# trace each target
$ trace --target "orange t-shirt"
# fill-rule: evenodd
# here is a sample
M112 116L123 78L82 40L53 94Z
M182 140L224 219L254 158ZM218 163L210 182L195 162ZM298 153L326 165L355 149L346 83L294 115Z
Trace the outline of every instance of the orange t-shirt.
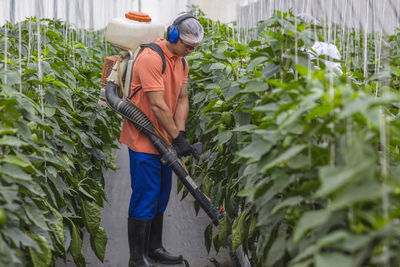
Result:
M158 53L149 48L145 48L138 56L133 68L131 87L131 93L142 87L142 89L130 100L138 106L161 132L171 140L165 129L160 125L152 111L146 93L152 91L164 91L164 99L172 114L175 114L176 107L179 95L183 84L187 84L188 70L188 65L186 61L185 71L183 68L182 58L175 55L170 51L163 42L164 39L158 39L156 42L161 48L164 53L166 64L165 72L162 75L162 59ZM120 141L134 151L153 154L159 154L147 137L138 131L132 123L125 119L122 126Z

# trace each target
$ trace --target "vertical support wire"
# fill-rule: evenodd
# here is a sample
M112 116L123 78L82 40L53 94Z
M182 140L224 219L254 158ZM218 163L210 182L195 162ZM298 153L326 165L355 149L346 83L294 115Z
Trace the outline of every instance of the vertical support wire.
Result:
M89 0L89 30L93 31L94 29L94 12L93 8L94 10L93 0Z
M22 22L21 21L18 25L18 33L19 39L18 43L19 57L19 74L20 78L19 85L19 92L22 93L22 54L22 31L21 26Z
M389 172L389 163L390 165L388 154L388 135L389 135L387 118L384 106L380 106L380 133L381 155L380 162L381 166L382 182L383 180L381 192L382 196L382 206L383 216L386 222L389 221L389 209L390 205L389 192L388 188L389 188L388 182L387 180ZM380 50L375 53L379 53L377 57L377 71L379 71L381 62L381 54L384 54L383 61L383 70L390 70L390 59L388 56L387 46L382 46L383 33L383 27L379 32L379 36L378 49ZM385 239L383 246L383 253L384 259L383 266L388 267L390 266L390 239ZM387 85L386 83L390 83L389 78L382 78L381 82L382 86ZM383 0L382 3L383 4L381 13L383 19L383 15L385 12L386 0ZM379 93L377 84L376 95L380 94Z
M42 52L41 45L41 34L40 23L40 19L38 19L37 26L37 46L38 74L38 79L41 83L43 79L42 67L42 63L41 56ZM40 96L41 104L41 116L43 122L44 120L44 96L43 87L40 83L38 87Z
M15 0L10 0L10 21L13 25L15 22Z
M368 38L369 20L369 12L370 8L369 1L366 1L366 6L367 10L366 15L366 23L364 33L364 83L368 82L367 81L368 72L367 72L368 54Z
M298 31L297 33L298 25L298 21L297 17L293 18L295 19L295 66L299 65L298 64ZM295 79L296 80L298 80L298 72L295 67L294 69ZM295 17L295 14L294 15Z
M4 51L5 55L4 60L4 69L5 71L3 83L6 84L7 84L7 80L8 62L8 22L6 22L4 29Z
M380 109L380 132L381 154L380 162L381 166L381 172L383 180L382 189L381 188L382 208L383 214L385 221L389 220L389 204L390 206L389 198L389 194L387 182L388 172L389 161L387 155L387 126L385 112L383 106ZM384 261L384 267L390 267L389 246L389 240L385 240L383 247Z
M58 18L58 0L52 0L54 1L53 12L53 18L56 19Z
M38 75L38 79L41 83L43 79L42 64L42 47L41 30L41 26L42 10L43 8L41 0L37 0L36 3L36 12L37 38L37 53ZM41 116L42 122L44 122L44 92L42 84L40 83L38 87L39 94L40 94ZM45 181L47 184L47 162L45 158L44 164L45 166ZM43 130L42 134L44 139L46 138L46 134L44 130ZM45 157L46 158L46 154Z

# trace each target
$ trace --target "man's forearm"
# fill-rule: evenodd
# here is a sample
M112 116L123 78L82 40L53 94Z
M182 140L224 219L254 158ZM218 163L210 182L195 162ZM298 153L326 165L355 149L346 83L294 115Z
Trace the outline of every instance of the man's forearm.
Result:
M176 138L179 134L179 130L177 126L176 126L171 113L167 106L165 104L165 107L161 106L155 106L157 107L152 106L152 110L157 120L172 138Z
M157 120L172 138L176 138L178 136L179 132L175 124L172 114L164 100L164 95L163 91L156 91L154 92L146 92L148 98L150 103L150 106Z
M188 93L187 84L183 84L181 88L181 90L178 99L174 116L174 118L175 124L179 131L185 130L185 126L188 115L189 109L189 104Z
M189 103L187 95L186 97L179 98L178 101L174 117L175 124L179 131L184 130L185 130L185 126L188 115L189 109Z

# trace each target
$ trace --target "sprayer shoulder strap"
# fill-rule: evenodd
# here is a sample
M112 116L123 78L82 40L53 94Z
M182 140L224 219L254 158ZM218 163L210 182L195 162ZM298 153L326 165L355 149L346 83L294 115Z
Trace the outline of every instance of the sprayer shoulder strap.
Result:
M143 44L139 47L143 48L141 49L145 48L149 48L158 53L162 60L162 74L166 73L165 72L166 66L166 61L164 53L159 45L155 43L149 43L147 44Z
M161 57L162 61L162 74L166 73L165 72L166 66L166 61L164 53L159 45L155 43L147 43L149 44L144 44L140 45L141 49L141 51L145 48L149 48L156 52ZM134 91L129 98L130 99L131 99L143 88L141 87ZM182 56L182 60L183 70L185 70L186 66L186 62L184 58Z
M144 48L149 48L158 53L160 56L161 57L163 66L162 67L162 74L164 74L166 67L166 62L164 53L159 45L155 43L149 43L147 44L143 44L139 47ZM182 56L182 60L183 70L185 70L186 66L186 62L184 58Z

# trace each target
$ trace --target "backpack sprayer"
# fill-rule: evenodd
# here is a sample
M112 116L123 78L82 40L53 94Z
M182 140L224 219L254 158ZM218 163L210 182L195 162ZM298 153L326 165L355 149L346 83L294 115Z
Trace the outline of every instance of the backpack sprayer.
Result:
M184 165L180 160L174 148L166 143L157 133L150 119L126 96L130 96L130 87L132 70L136 57L144 47L140 47L141 44L153 42L162 37L164 32L164 25L152 23L150 17L146 14L135 12L130 12L125 15L125 18L115 18L109 21L107 28L106 37L108 41L121 51L118 56L113 56L106 58L103 68L102 77L102 83L105 87L100 94L100 104L105 105L121 115L129 121L150 140L162 157L161 159L162 163L170 166L185 187L211 219L213 223L217 226L220 219L224 216L224 212L222 208L219 210L212 207L210 200L199 188L190 176ZM194 149L201 154L201 147L194 145Z

